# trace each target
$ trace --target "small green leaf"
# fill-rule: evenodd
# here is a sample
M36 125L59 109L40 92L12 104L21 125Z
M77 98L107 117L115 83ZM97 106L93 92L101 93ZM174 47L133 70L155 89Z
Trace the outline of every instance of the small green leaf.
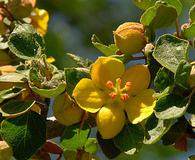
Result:
M0 91L0 102L1 104L4 100L12 98L19 95L21 92L25 90L25 89L20 88L16 87L12 87L12 88Z
M171 120L166 120L158 119L154 116L156 115L152 115L147 121L145 125L145 126L147 133L146 138L145 136L144 144L153 144L159 141L166 132L168 131L172 124L172 120L170 119Z
M37 54L41 54L38 52L40 52L45 49L44 46L44 41L43 39L36 31L31 25L27 24L17 25L16 27L11 34L8 40L8 44L10 51L18 57L22 59L33 59L35 58Z
M79 81L83 78L90 78L89 70L88 70L84 68L66 68L65 71L66 82L67 86L66 89L68 94L71 95L72 95L72 93L75 87Z
M169 86L173 84L173 80L174 80L172 72L171 72L165 68L163 67L164 68L160 68L156 75L155 79L154 80L154 84L155 88L159 90L160 91L162 91Z
M32 155L36 153L36 152L46 141L46 125L44 121L40 115L35 112L28 112L16 118L11 118L3 120L2 124L1 125L1 134L2 138L12 146L14 154L14 157L18 160L28 160Z
M177 67L178 69L179 63L183 60L188 60L188 54L189 42L185 40L177 38L177 37L167 34L164 35L159 37L159 38L157 41L157 43L153 53L153 57L163 66L174 73L176 73Z
M94 138L88 138L86 143L84 147L85 151L91 154L95 154L97 150L97 140Z
M185 89L189 88L188 87L187 81L188 81L190 74L192 66L189 62L182 60L184 61L181 61L177 69L175 76L175 84Z
M29 111L30 108L34 105L35 101L24 101L12 99L13 100L11 100L3 105L2 107L1 105L0 112L1 112L3 117L13 117L18 116L25 113L25 112Z
M155 4L157 0L133 0L134 4L138 7L143 10L146 10L150 7L154 5L155 5Z
M91 60L87 59L81 57L70 53L66 53L67 56L71 58L70 59L76 63L77 67L82 67L86 68L90 66L93 62Z
M189 16L192 23L193 22L195 21L195 5L193 5L190 10L189 12Z
M180 0L162 0L165 2L169 5L171 5L173 7L177 10L177 14L180 15L182 11L182 7L183 8L181 1L180 3Z
M77 149L82 149L85 145L87 141L90 131L91 131L89 126L88 125L84 125L82 129L80 129L80 125L71 125L73 126L66 127L64 130L64 132L61 138L61 143L60 143L62 147L66 152L66 150L73 151L77 151Z
M92 40L92 44L102 53L106 56L110 56L116 54L116 53L118 50L117 46L114 44L112 44L107 46L103 44L102 43L96 35L94 34L91 39Z
M156 104L155 109L155 114L157 118L162 119L169 119L181 117L186 111L188 107L190 102L189 102L187 98L179 96L180 95L170 94L159 99Z
M113 141L113 139L103 139L100 134L101 133L97 132L97 137L98 143L100 146L103 152L106 156L107 157L110 159L112 159L118 156L121 152L115 145Z
M115 137L114 138L113 140L115 145L121 152L128 151L135 148L136 150L140 149L143 143L144 137L144 130L142 126L138 124L139 125L128 124L130 125L125 126L123 130Z
M145 11L141 17L140 21L144 26L148 26L155 30L160 28L165 27L171 24L176 20L177 16L177 12L175 8L170 5L168 5L164 3L156 3L155 6L149 8Z
M183 33L184 37L189 39L191 38L194 38L195 36L195 22L194 22L186 28L184 28L182 35Z

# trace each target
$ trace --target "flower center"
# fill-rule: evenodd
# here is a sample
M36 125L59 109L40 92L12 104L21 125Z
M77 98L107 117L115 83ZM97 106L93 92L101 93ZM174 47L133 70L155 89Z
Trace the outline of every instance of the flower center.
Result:
M108 82L107 80L106 87L109 91L109 96L113 99L115 99L119 97L122 101L126 101L129 97L130 96L126 93L131 90L131 86L132 86L131 82L126 82L126 83L123 88L122 85L121 87L122 82L121 78L117 78L115 84L111 81L109 80Z

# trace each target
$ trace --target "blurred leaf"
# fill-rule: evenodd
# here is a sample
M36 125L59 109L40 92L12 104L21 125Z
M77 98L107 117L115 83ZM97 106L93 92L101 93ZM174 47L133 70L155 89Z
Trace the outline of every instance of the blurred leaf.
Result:
M97 140L94 138L88 138L86 143L84 147L85 151L91 154L95 154L97 150Z
M155 79L154 80L154 84L155 88L159 90L160 91L162 91L169 86L173 84L173 79L174 81L173 75L170 71L163 67L164 68L160 68L156 75Z
M188 87L187 82L189 78L192 66L190 63L184 60L182 60L179 64L179 65L176 71L175 78L175 84L176 84L181 87L185 89L189 88Z
M61 138L61 143L60 143L62 147L64 150L65 152L66 150L73 151L77 151L77 149L82 149L85 145L87 141L89 134L91 130L89 126L88 125L84 125L82 129L80 129L80 125L71 125L73 126L66 127L64 130L64 132Z
M70 57L70 59L71 59L78 65L76 66L86 68L89 67L92 63L92 61L88 59L86 59L76 55L70 53L66 53L66 55Z
M136 151L140 149L143 143L144 137L144 130L142 126L138 124L139 125L128 124L130 125L125 126L123 130L115 137L113 139L115 146L120 149L121 152L129 151L129 150L133 149L137 150Z
M155 4L157 0L133 0L134 4L138 7L143 10L146 10L150 7L154 5L155 5Z
M169 5L162 3L156 3L155 6L149 8L145 11L141 17L140 21L144 26L148 26L152 28L152 29L156 29L161 28L167 26L171 24L175 21L177 17L177 13L176 9Z
M181 117L186 111L190 103L186 97L182 97L178 95L173 94L169 94L159 99L156 104L155 109L155 114L157 118L162 119L169 119Z
M158 40L157 39L157 43L153 53L154 58L163 66L168 69L174 73L176 73L177 67L178 69L179 63L183 60L187 60L188 58L188 52L189 42L185 40L177 38L177 37L167 34L166 35L160 36Z
M97 132L97 137L98 143L100 146L103 152L106 156L107 157L110 159L117 157L121 152L114 144L113 140L111 139L102 139L102 138L99 132Z
M195 22L194 22L186 28L184 28L183 33L184 37L189 38L194 38L195 36Z
M188 160L195 160L195 155L190 155L192 156L188 157Z
M17 25L16 27L11 34L8 41L8 44L10 51L18 57L22 59L34 59L39 54L41 54L42 50L44 50L45 49L44 42L43 38L41 37L31 25L27 24Z
M106 56L110 56L116 54L116 53L118 50L117 46L114 44L112 44L107 46L103 44L102 43L96 35L94 34L91 39L92 40L92 44L102 53Z
M78 152L74 151L65 150L64 152L64 156L65 160L76 160L77 154L77 153Z
M189 17L192 23L193 22L195 21L195 5L193 5L190 10L189 13Z
M154 116L156 115L152 115L147 121L145 125L146 131L147 131L146 135L147 134L144 141L144 144L153 144L159 141L162 137L170 128L172 124L172 120L170 119L171 120L166 120L158 119Z
M2 138L12 146L14 154L14 157L18 160L27 160L34 154L35 154L38 149L45 143L46 139L46 125L41 116L35 112L28 112L16 118L11 118L3 120L2 124L1 125L1 134Z
M18 116L25 113L25 112L29 111L29 110L35 103L35 101L29 101L17 100L13 99L3 105L2 107L1 105L0 111L2 114L2 116L7 117L13 117Z
M90 78L89 70L84 68L66 68L65 70L66 82L67 86L66 87L67 93L70 95L72 95L72 93L75 87L79 81L83 78Z
M4 100L12 98L19 95L21 92L22 94L22 91L26 90L21 88L16 87L12 87L12 88L0 91L0 102L1 104Z

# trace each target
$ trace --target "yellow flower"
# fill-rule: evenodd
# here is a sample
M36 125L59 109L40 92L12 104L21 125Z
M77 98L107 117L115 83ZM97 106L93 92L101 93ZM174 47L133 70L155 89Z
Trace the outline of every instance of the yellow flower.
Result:
M153 95L154 91L151 89L147 89L149 85L150 81L150 73L148 67L145 65L135 65L130 67L125 70L124 64L119 60L115 58L107 57L99 57L93 65L91 71L91 79L85 78L81 79L75 88L73 92L73 96L80 107L85 110L91 113L95 113L98 112L96 116L96 121L98 129L104 139L108 139L112 138L118 134L122 129L125 123L125 113L126 111L129 120L132 124L136 124L149 117L153 112L155 105L156 101Z
M31 15L32 24L43 37L46 34L48 26L49 16L48 12L46 10L42 9L35 8L32 12Z

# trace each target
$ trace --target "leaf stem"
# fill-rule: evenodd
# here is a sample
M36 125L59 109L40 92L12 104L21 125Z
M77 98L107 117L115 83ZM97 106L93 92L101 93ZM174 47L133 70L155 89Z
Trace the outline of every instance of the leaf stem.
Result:
M176 31L177 37L180 37L181 35L181 33L179 24L178 17L175 22L176 27Z

